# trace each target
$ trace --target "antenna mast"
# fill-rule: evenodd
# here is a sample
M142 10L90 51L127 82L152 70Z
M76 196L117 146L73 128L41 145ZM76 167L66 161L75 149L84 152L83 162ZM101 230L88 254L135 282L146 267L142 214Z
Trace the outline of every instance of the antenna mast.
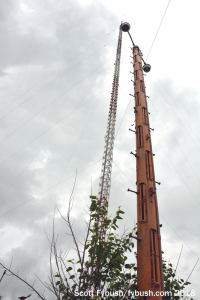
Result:
M141 51L139 47L135 45L129 32L130 28L130 24L125 22L122 26L122 30L128 33L133 44L133 57L134 79L134 86L135 108L134 106L135 120L136 146L136 153L131 153L136 157L137 192L135 191L127 190L137 194L137 269L137 289L140 294L137 300L160 300L164 299L164 287L162 263L162 258L161 239L159 217L156 190L156 183L160 185L160 182L156 182L153 161L153 156L151 138L151 130L155 129L150 128L148 108L143 71L147 73L151 70L151 66L143 60ZM148 291L146 296L143 293L144 291ZM144 64L142 68L142 60Z
M116 119L117 105L118 93L119 79L120 63L121 55L122 33L121 25L120 24L118 42L116 56L114 74L112 88L110 103L109 110L107 128L105 139L105 143L101 171L99 187L99 200L102 207L105 202L108 203L109 199L110 190L111 182L111 176L113 156L113 151L115 135L115 127Z
M116 56L114 73L112 86L111 97L110 101L108 118L107 129L105 139L104 151L103 155L101 173L100 178L98 198L98 210L105 206L109 200L110 189L111 183L111 173L112 169L113 153L115 133L116 114L117 110L118 88L119 84L119 80L120 62L121 55L122 33L121 25L120 24ZM102 225L105 217L105 215L100 215L98 219L95 220L95 225L98 225L99 230L98 231L99 237L99 241L105 241L105 231ZM94 287L94 292L100 289L101 281L99 283L99 287L97 286ZM97 266L96 269L98 272Z

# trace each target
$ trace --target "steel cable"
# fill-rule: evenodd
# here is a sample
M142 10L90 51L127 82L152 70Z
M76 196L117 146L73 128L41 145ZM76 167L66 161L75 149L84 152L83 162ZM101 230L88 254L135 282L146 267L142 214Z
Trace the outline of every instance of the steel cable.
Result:
M149 52L146 58L146 60L147 60L151 51L155 41L160 28L166 13L171 0L169 0L169 1L166 8L163 16L157 31L152 44L150 48Z

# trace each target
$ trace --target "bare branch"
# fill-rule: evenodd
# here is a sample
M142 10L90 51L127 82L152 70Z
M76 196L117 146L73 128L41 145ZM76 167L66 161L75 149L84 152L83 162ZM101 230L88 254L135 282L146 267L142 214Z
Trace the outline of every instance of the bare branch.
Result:
M21 280L22 281L32 289L32 291L34 291L38 296L39 297L44 300L46 299L44 298L43 298L41 294L37 291L36 291L34 287L24 280L19 276L11 271L11 270L7 268L1 263L0 264L1 266L8 271L14 276Z
M11 268L13 257L12 257L9 269L10 271Z
M177 270L177 269L181 255L183 247L183 244L179 255L179 256L176 267L175 271L175 275Z
M0 282L1 282L3 278L6 273L6 271L5 269L0 280Z

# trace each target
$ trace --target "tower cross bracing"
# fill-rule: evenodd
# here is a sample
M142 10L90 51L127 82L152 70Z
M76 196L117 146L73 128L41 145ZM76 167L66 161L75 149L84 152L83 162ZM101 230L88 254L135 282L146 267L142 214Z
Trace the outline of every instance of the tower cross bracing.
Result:
M122 34L122 30L120 25L116 56L114 74L113 79L111 96L109 110L107 128L105 139L105 143L103 156L99 187L99 199L102 206L105 201L108 202L109 200L110 191L111 183L111 176L113 156L113 152L115 135L116 111L117 112L118 89L119 83L120 62L121 56Z

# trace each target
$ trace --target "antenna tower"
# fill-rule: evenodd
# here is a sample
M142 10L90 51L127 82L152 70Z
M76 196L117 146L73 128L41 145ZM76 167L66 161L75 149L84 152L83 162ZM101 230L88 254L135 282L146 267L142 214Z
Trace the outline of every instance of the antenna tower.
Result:
M105 139L104 151L103 156L101 172L100 178L99 189L99 198L101 202L105 201L109 201L110 188L111 184L111 176L113 156L113 151L115 135L115 126L116 120L117 104L118 94L119 78L120 64L121 54L122 34L122 30L120 25L119 32L118 43L117 48L114 73L113 79L111 96L109 110L107 128Z
M116 55L115 66L113 79L111 95L109 110L107 128L105 139L104 151L103 155L101 173L100 177L99 190L99 203L101 208L104 204L109 202L109 198L111 183L111 173L112 169L113 153L115 134L115 128L116 118L117 106L118 92L119 80L120 62L121 56L122 34L122 29L120 24L118 41ZM104 214L100 218L100 240L103 240L105 233L102 227L102 223L104 219Z
M115 128L117 107L118 91L119 81L120 61L121 55L122 33L122 29L120 24L119 30L119 34L117 48L114 72L109 110L107 128L105 139L104 151L103 155L101 173L100 178L98 198L98 211L107 204L108 204L110 191L111 181L111 173L112 169L113 153L115 133ZM101 215L95 219L95 222L94 226L97 225L98 229L99 242L101 241L105 241L105 230L102 225L105 217L105 215ZM94 286L93 288L94 294L100 288L101 282L100 280L99 286ZM95 271L92 266L89 272ZM89 198L96 198L94 195ZM98 270L97 265L94 269Z
M155 130L150 127L147 99L143 71L147 73L151 70L151 66L144 61L140 48L135 45L129 32L130 28L130 24L125 22L122 26L122 30L129 33L133 46L132 50L133 54L134 88L135 108L134 106L135 120L136 148L136 153L131 152L136 158L137 191L127 190L137 194L137 289L140 294L137 300L160 300L164 299L164 287L162 263L162 256L161 239L159 218L156 188L156 184L160 184L160 182L155 181L155 176L153 160L154 155L152 150L151 135L151 130ZM147 291L148 296L142 292ZM142 60L144 64L142 65Z

